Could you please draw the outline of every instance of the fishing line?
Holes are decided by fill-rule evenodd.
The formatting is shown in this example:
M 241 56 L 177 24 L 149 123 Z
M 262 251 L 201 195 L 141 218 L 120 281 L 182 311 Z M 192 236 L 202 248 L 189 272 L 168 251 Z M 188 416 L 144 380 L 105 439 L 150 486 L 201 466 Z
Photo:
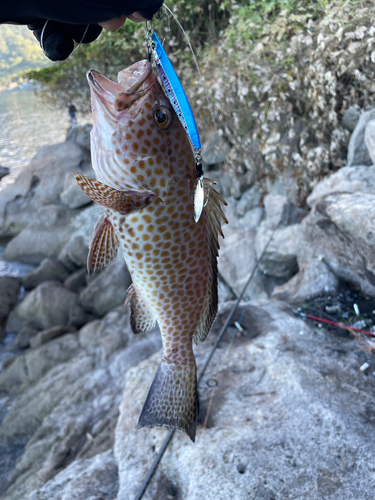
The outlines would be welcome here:
M 207 358 L 205 363 L 197 379 L 198 386 L 203 377 L 206 370 L 214 354 L 228 327 L 231 323 L 234 315 L 243 297 L 248 286 L 254 277 L 255 273 L 269 246 L 273 237 L 276 228 L 275 226 L 262 252 L 261 256 L 257 260 L 253 269 L 240 295 L 231 310 L 228 317 L 219 334 L 210 353 Z M 171 429 L 168 434 L 159 452 L 147 474 L 134 499 L 135 500 L 141 500 L 154 473 L 165 452 L 166 449 L 174 434 L 175 429 Z
M 167 5 L 163 4 L 163 8 L 167 11 L 168 27 L 168 31 L 170 31 L 170 18 L 169 13 L 171 15 L 185 38 L 187 42 L 193 57 L 195 65 L 197 69 L 201 85 L 204 91 L 209 111 L 217 137 L 221 137 L 218 128 L 215 116 L 216 114 L 210 100 L 207 89 L 204 83 L 204 79 L 201 73 L 198 61 L 190 41 L 189 37 L 173 12 Z M 234 193 L 233 181 L 229 170 L 229 166 L 227 166 L 228 171 L 223 173 L 229 178 L 231 203 L 234 215 L 236 229 L 240 230 L 239 220 L 237 210 Z M 221 143 L 219 143 L 219 152 L 221 152 L 224 158 L 223 163 L 226 164 L 226 153 Z M 250 261 L 248 248 L 244 239 L 243 243 L 245 246 L 245 260 Z M 234 293 L 235 297 L 238 298 L 238 293 Z

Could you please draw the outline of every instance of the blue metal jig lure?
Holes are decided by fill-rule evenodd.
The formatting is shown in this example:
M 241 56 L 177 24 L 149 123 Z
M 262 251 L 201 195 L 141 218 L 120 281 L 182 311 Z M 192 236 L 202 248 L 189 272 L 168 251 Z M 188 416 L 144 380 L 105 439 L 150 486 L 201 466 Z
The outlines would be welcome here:
M 197 175 L 197 181 L 194 194 L 194 218 L 197 223 L 204 207 L 204 199 L 203 176 L 201 153 L 201 145 L 197 126 L 187 97 L 176 73 L 160 41 L 152 29 L 149 32 L 149 41 L 148 43 L 149 53 L 152 53 L 159 75 L 167 96 L 170 102 L 185 130 L 193 147 L 196 165 Z

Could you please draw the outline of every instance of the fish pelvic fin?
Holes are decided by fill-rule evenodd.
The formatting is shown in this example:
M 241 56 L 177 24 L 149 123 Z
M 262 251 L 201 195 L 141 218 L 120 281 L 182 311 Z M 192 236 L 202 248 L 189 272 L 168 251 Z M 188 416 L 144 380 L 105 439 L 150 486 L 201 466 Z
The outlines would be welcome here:
M 134 334 L 146 333 L 153 329 L 156 323 L 153 313 L 143 298 L 135 288 L 133 284 L 129 288 L 127 292 L 127 297 L 124 305 L 130 302 L 130 307 L 131 311 L 130 318 L 130 322 L 131 328 Z
M 127 215 L 135 211 L 137 211 L 147 206 L 156 199 L 155 195 L 149 192 L 127 191 L 120 191 L 104 184 L 97 180 L 89 178 L 80 174 L 73 174 L 79 187 L 96 203 L 106 208 L 112 209 L 123 215 Z
M 146 399 L 138 424 L 138 428 L 146 426 L 152 427 L 154 426 L 174 428 L 178 429 L 186 433 L 194 443 L 195 439 L 197 413 L 198 411 L 197 382 L 196 368 L 195 361 L 184 364 L 171 363 L 167 359 L 163 358 L 154 379 Z
M 195 332 L 193 338 L 195 343 L 202 342 L 206 339 L 217 314 L 218 304 L 218 265 L 217 260 L 219 248 L 220 248 L 218 239 L 220 234 L 224 238 L 221 227 L 223 223 L 228 223 L 228 222 L 222 210 L 221 205 L 227 205 L 226 200 L 212 187 L 217 183 L 204 177 L 203 181 L 205 193 L 205 197 L 207 201 L 203 211 L 203 218 L 206 224 L 210 263 L 210 270 L 204 302 L 200 318 Z
M 105 267 L 117 258 L 118 252 L 119 242 L 112 224 L 107 216 L 103 215 L 97 222 L 94 229 L 94 235 L 89 247 L 89 252 L 87 262 L 88 275 L 90 275 Z

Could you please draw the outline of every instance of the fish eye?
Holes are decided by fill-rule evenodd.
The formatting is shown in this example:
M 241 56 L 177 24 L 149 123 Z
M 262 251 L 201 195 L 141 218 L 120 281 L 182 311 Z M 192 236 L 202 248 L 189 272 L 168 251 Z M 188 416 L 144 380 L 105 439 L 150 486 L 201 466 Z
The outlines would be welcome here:
M 165 106 L 161 105 L 160 105 L 154 110 L 153 115 L 153 117 L 156 124 L 160 129 L 165 130 L 169 128 L 171 126 L 173 119 L 171 111 Z

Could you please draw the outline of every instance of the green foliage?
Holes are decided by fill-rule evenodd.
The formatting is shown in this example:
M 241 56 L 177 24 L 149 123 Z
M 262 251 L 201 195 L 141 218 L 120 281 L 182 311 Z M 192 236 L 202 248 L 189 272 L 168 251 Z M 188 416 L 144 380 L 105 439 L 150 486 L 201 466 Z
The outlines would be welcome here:
M 0 27 L 0 82 L 6 83 L 13 75 L 32 68 L 38 68 L 49 63 L 41 50 L 37 41 L 26 26 L 19 26 L 2 24 Z

